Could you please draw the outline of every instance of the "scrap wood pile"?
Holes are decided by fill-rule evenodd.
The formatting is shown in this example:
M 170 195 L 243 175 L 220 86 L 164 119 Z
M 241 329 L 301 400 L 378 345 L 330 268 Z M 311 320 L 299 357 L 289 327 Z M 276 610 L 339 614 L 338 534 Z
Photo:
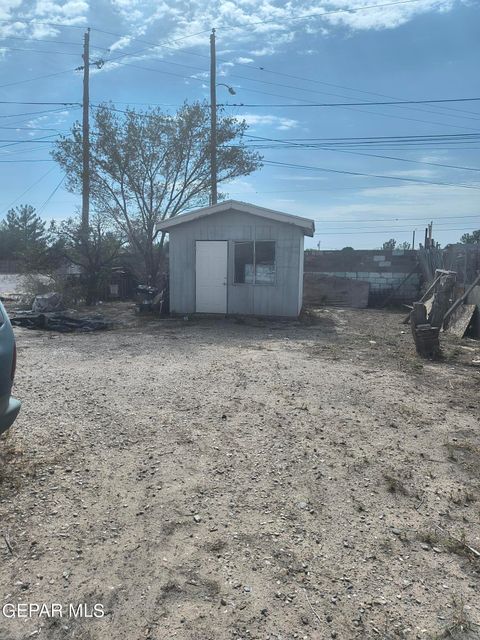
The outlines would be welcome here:
M 471 322 L 476 309 L 476 304 L 464 304 L 472 290 L 480 283 L 480 273 L 475 279 L 473 283 L 469 286 L 457 298 L 456 287 L 456 272 L 437 269 L 435 273 L 435 278 L 419 302 L 414 303 L 412 311 L 405 319 L 405 323 L 411 322 L 412 332 L 417 352 L 421 356 L 429 358 L 436 358 L 440 353 L 439 333 L 443 330 L 453 334 L 459 337 L 463 337 Z

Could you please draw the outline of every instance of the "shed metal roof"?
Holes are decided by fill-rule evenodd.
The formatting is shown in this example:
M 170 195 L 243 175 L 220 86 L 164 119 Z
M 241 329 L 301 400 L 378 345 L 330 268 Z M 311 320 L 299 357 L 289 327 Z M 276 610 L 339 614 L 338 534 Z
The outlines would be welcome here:
M 293 225 L 302 229 L 305 235 L 313 236 L 315 229 L 314 221 L 310 219 L 258 206 L 253 204 L 235 200 L 227 200 L 214 205 L 197 209 L 188 213 L 182 214 L 164 221 L 157 225 L 157 230 L 167 232 L 174 227 L 215 214 L 232 211 L 237 211 L 270 220 Z

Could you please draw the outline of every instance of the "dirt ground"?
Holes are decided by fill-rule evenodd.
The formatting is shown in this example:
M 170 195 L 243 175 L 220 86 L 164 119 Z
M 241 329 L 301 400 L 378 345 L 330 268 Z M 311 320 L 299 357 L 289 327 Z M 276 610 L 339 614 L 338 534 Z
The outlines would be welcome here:
M 409 328 L 399 323 L 403 314 L 383 311 L 323 309 L 298 322 L 221 319 L 138 320 L 127 305 L 104 308 L 120 325 L 105 333 L 65 335 L 18 329 L 18 364 L 15 393 L 24 403 L 16 425 L 0 444 L 0 604 L 61 603 L 63 616 L 8 617 L 0 608 L 0 640 L 46 639 L 111 640 L 389 639 L 480 638 L 480 533 L 480 368 L 471 364 L 480 354 L 479 341 L 442 338 L 445 356 L 441 362 L 421 362 L 415 355 Z M 103 618 L 67 615 L 68 604 L 93 606 L 103 605 Z

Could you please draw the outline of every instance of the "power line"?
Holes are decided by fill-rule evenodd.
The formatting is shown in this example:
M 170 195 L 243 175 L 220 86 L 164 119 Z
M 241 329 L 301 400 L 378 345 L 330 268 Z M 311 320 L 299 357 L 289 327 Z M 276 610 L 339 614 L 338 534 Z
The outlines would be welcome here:
M 163 43 L 157 43 L 155 44 L 148 42 L 149 45 L 146 49 L 142 49 L 131 53 L 125 53 L 108 61 L 110 63 L 114 63 L 119 60 L 126 57 L 132 57 L 137 56 L 147 50 L 155 48 L 165 47 L 174 51 L 177 51 L 173 48 L 168 46 Z M 134 65 L 130 63 L 123 63 L 117 62 L 118 65 L 127 66 L 132 66 L 132 68 L 136 68 L 152 72 L 156 72 L 192 80 L 203 82 L 202 78 L 197 78 L 193 76 L 186 76 L 156 69 L 145 67 L 138 65 Z M 197 67 L 193 67 L 192 65 L 187 65 L 165 60 L 161 60 L 161 64 L 169 64 L 193 69 L 206 73 L 205 69 Z M 105 31 L 103 30 L 93 29 L 97 31 L 118 37 L 127 37 L 140 42 L 147 42 L 139 39 L 128 36 Z M 239 77 L 246 80 L 250 80 L 254 82 L 259 82 L 281 86 L 289 86 L 278 83 L 270 83 L 263 80 L 259 80 L 252 78 L 247 78 L 243 76 L 232 76 L 235 77 Z M 271 94 L 257 90 L 245 88 L 242 89 L 245 91 L 251 91 L 268 95 L 273 95 L 279 97 L 286 97 L 284 96 L 278 96 L 278 94 Z M 202 31 L 178 39 L 172 42 L 175 42 L 204 33 L 206 31 Z M 393 114 L 376 114 L 386 117 L 396 117 L 401 119 L 405 119 L 400 116 L 396 116 Z M 288 87 L 296 90 L 307 91 L 311 91 L 311 90 L 298 87 Z M 202 57 L 208 58 L 208 56 L 204 56 L 200 54 L 191 53 L 191 55 L 198 55 Z M 447 126 L 453 126 L 458 128 L 458 125 L 455 125 L 443 123 Z M 437 113 L 437 112 L 418 109 L 417 110 L 425 111 L 431 113 Z M 416 120 L 420 122 L 425 122 L 428 124 L 432 123 L 429 121 Z M 458 118 L 460 117 L 464 118 L 467 116 L 449 116 Z M 312 91 L 315 93 L 326 93 L 324 92 L 318 92 Z M 471 119 L 476 120 L 479 118 L 468 118 Z M 363 106 L 363 101 L 359 106 Z M 297 100 L 301 100 L 301 98 L 296 98 Z M 261 66 L 259 69 L 263 69 Z M 330 95 L 336 95 L 335 93 Z M 348 109 L 348 106 L 344 107 Z M 480 115 L 479 113 L 474 115 Z M 459 128 L 465 128 L 464 126 Z
M 26 18 L 17 18 L 15 19 L 0 19 L 0 23 L 20 23 L 18 22 L 29 24 L 55 27 L 82 29 L 82 31 L 85 27 L 80 25 L 68 24 L 53 22 L 43 22 Z
M 42 151 L 46 148 L 42 146 L 35 146 L 27 148 L 23 147 L 20 149 L 16 149 L 12 151 L 2 152 L 1 155 L 23 154 L 29 151 Z M 16 147 L 19 145 L 24 144 L 24 142 L 11 142 L 0 146 L 0 150 L 12 147 Z M 53 144 L 54 141 L 46 141 Z
M 286 143 L 275 142 L 247 140 L 246 145 L 253 148 L 264 149 L 282 149 L 286 148 L 291 149 L 299 148 L 308 150 L 321 149 L 362 149 L 386 151 L 386 150 L 399 149 L 405 151 L 423 149 L 457 149 L 459 144 L 465 144 L 468 148 L 478 144 L 480 140 L 474 140 L 446 141 L 433 141 L 421 142 L 410 144 L 404 144 L 400 141 L 383 144 L 379 143 L 367 144 L 356 143 L 346 144 L 323 144 L 319 143 L 305 144 Z M 236 145 L 224 145 L 224 148 L 228 148 L 238 146 Z
M 386 234 L 389 230 L 389 228 L 377 231 L 363 231 L 341 232 L 316 232 L 315 234 L 316 236 L 331 235 L 342 235 L 375 234 Z M 473 227 L 469 227 L 468 228 L 464 228 L 446 229 L 442 231 L 471 231 Z M 398 229 L 394 233 L 412 233 L 412 229 L 406 229 L 402 230 Z
M 271 96 L 289 99 L 298 101 L 294 104 L 284 105 L 289 107 L 302 106 L 334 106 L 363 113 L 371 113 L 377 116 L 413 121 L 431 125 L 435 124 L 443 126 L 479 131 L 480 129 L 472 127 L 468 127 L 456 124 L 411 118 L 391 113 L 387 114 L 379 112 L 366 111 L 364 108 L 370 104 L 384 104 L 363 102 L 354 107 L 357 103 L 345 103 L 318 105 L 308 100 L 298 97 L 291 97 L 267 92 L 257 89 L 242 87 L 242 91 L 258 93 Z M 125 62 L 116 62 L 118 58 L 106 62 L 112 62 L 114 69 L 116 65 L 134 68 L 150 72 L 158 73 L 193 81 L 204 83 L 206 79 L 197 77 L 193 75 L 189 76 L 159 69 L 152 68 Z M 243 103 L 226 103 L 224 104 L 217 104 L 217 107 L 234 107 L 265 106 L 280 107 L 283 105 L 247 105 Z M 409 107 L 410 101 L 404 101 L 393 106 L 406 106 L 408 108 L 415 109 L 415 107 Z M 423 109 L 416 109 L 439 115 L 446 115 Z M 174 62 L 161 61 L 167 64 L 179 64 Z M 188 66 L 195 69 L 189 65 L 177 65 L 180 66 Z M 198 69 L 205 73 L 204 69 Z M 477 118 L 470 118 L 476 121 Z M 301 100 L 301 105 L 297 102 Z M 125 54 L 122 58 L 129 54 Z
M 66 175 L 64 175 L 56 186 L 52 191 L 43 204 L 39 208 L 37 213 L 40 214 L 45 208 L 50 201 L 58 190 L 66 178 Z
M 17 129 L 19 124 L 31 123 L 38 119 L 35 117 L 31 118 L 31 113 L 33 112 L 29 112 L 27 118 L 23 117 L 20 119 L 9 120 L 8 123 L 12 127 Z M 65 115 L 70 115 L 70 113 L 75 111 L 78 109 L 74 107 L 69 109 L 66 114 L 64 109 L 53 110 L 52 114 L 53 113 L 57 113 L 59 117 Z M 8 117 L 19 118 L 18 114 L 14 115 L 12 114 Z M 25 129 L 28 130 L 35 130 L 34 126 L 31 128 L 27 126 Z M 0 127 L 1 128 L 5 127 Z
M 0 143 L 11 143 L 5 146 L 11 146 L 14 144 L 35 143 L 33 142 L 40 143 L 48 144 L 52 144 L 56 141 L 49 140 L 45 140 L 32 138 L 31 139 L 21 140 L 4 140 L 0 139 Z M 48 137 L 54 137 L 54 134 L 52 134 L 52 135 Z
M 50 78 L 55 77 L 69 73 L 73 72 L 77 69 L 72 68 L 74 69 L 70 69 L 50 74 L 39 76 L 36 77 L 8 83 L 1 85 L 0 84 L 0 88 L 4 88 L 21 84 L 32 82 L 39 80 L 49 79 Z
M 158 48 L 166 48 L 174 51 L 178 51 L 172 47 L 168 47 L 165 43 L 152 43 L 136 38 L 131 38 L 131 40 L 135 40 L 149 44 L 148 47 L 137 51 L 123 54 L 109 61 L 111 63 L 126 57 L 134 57 L 148 50 Z M 202 81 L 201 79 L 190 76 L 183 76 L 179 74 L 175 74 L 161 70 L 144 67 L 127 63 L 117 63 L 126 66 L 130 66 L 148 71 L 163 73 L 180 77 Z M 299 87 L 293 87 L 288 85 L 284 85 L 280 83 L 270 83 L 266 81 L 252 78 L 248 78 L 244 76 L 233 75 L 230 77 L 235 77 L 256 82 L 261 82 L 265 84 L 271 84 L 277 86 L 285 86 L 296 90 L 307 91 L 312 91 L 312 90 Z M 206 73 L 206 69 L 195 67 L 166 60 L 161 60 L 161 64 L 168 64 L 190 68 Z M 242 87 L 243 91 L 261 93 L 267 95 L 273 95 L 279 97 L 286 97 L 253 89 Z M 434 111 L 418 108 L 405 106 L 405 108 L 409 108 L 430 113 L 435 113 L 439 115 L 438 111 Z M 480 118 L 468 118 L 468 116 L 461 116 L 446 114 L 442 114 L 452 117 L 466 119 L 478 120 Z M 118 34 L 101 30 L 96 30 L 98 31 L 119 37 L 131 37 L 124 35 Z M 208 58 L 208 56 L 192 52 L 185 51 L 183 52 L 192 55 L 196 55 L 204 58 Z M 386 117 L 396 117 L 402 119 L 401 116 L 396 116 L 393 114 L 376 114 Z M 206 31 L 202 31 L 179 39 L 180 40 L 204 33 Z M 462 113 L 469 113 L 461 110 L 450 108 L 450 110 Z M 262 67 L 258 67 L 259 70 L 266 70 Z M 418 120 L 420 122 L 432 123 L 426 121 Z M 324 92 L 318 92 L 313 91 L 313 93 L 326 93 Z M 347 88 L 348 90 L 355 91 L 357 90 Z M 449 109 L 448 107 L 439 107 L 445 109 Z M 480 115 L 474 112 L 470 112 L 476 115 Z M 457 126 L 449 124 L 445 126 Z M 383 95 L 381 94 L 371 94 L 374 95 Z M 296 98 L 297 100 L 301 100 L 301 98 Z M 344 98 L 348 96 L 340 96 Z M 232 63 L 235 64 L 242 64 L 240 63 Z M 329 94 L 332 95 L 339 95 L 337 94 Z M 172 42 L 178 42 L 176 40 Z
M 439 123 L 411 118 L 395 115 L 390 115 L 378 113 L 377 115 L 399 119 L 425 123 L 432 125 L 433 124 L 439 124 L 443 126 L 472 130 L 473 131 L 480 131 L 479 129 L 446 123 Z M 132 65 L 125 63 L 118 63 L 124 66 L 130 66 L 149 71 L 157 71 L 165 74 L 203 82 L 204 80 L 197 78 L 185 76 L 169 72 L 152 69 L 136 65 Z M 105 108 L 115 112 L 127 114 L 130 112 L 103 104 L 95 104 L 90 106 L 98 109 Z M 143 106 L 150 107 L 166 106 L 167 107 L 176 107 L 180 105 L 166 104 L 161 104 L 141 103 Z M 154 115 L 146 114 L 136 114 L 146 118 L 155 117 Z M 457 135 L 479 135 L 477 134 L 454 134 Z M 217 107 L 221 107 L 221 104 L 217 104 Z M 453 134 L 444 134 L 448 136 Z
M 345 95 L 319 91 L 311 89 L 280 83 L 271 82 L 261 79 L 251 78 L 233 73 L 235 74 L 229 74 L 229 78 L 233 78 L 275 86 L 317 94 L 329 95 L 346 98 L 351 98 Z M 160 59 L 159 63 L 183 67 L 204 73 L 208 73 L 207 69 L 191 65 L 175 62 L 170 60 Z M 383 102 L 369 103 L 365 100 L 360 103 L 347 103 L 360 106 L 371 104 L 393 104 L 397 105 L 412 104 L 421 104 L 421 101 L 412 101 L 396 100 L 398 101 L 385 103 Z M 463 114 L 470 113 L 479 117 L 471 118 L 464 115 L 451 115 L 450 117 L 475 120 L 480 120 L 480 115 L 480 113 L 457 110 Z M 145 50 L 140 50 L 135 52 L 127 53 L 107 61 L 113 63 L 125 57 L 134 57 Z M 271 95 L 279 97 L 283 96 L 249 88 L 242 87 L 243 91 L 259 93 L 266 95 Z M 145 67 L 138 66 L 138 68 L 150 71 L 169 74 L 169 72 L 164 72 L 160 69 L 152 69 Z M 415 109 L 420 111 L 442 115 L 435 111 L 430 111 L 422 109 Z M 135 66 L 131 63 L 116 63 L 125 66 Z M 191 78 L 190 76 L 185 76 L 178 74 L 178 77 Z M 335 106 L 345 106 L 342 102 Z M 203 81 L 200 77 L 194 79 Z M 167 47 L 173 51 L 177 50 Z M 209 58 L 202 55 L 202 58 Z M 296 97 L 294 99 L 298 100 L 300 98 Z M 336 105 L 327 105 L 331 107 Z M 353 88 L 349 90 L 355 91 Z M 430 101 L 433 103 L 438 101 Z M 260 66 L 259 69 L 264 69 Z M 164 45 L 158 45 L 159 47 Z
M 51 134 L 38 138 L 33 138 L 25 140 L 0 140 L 0 143 L 7 143 L 0 147 L 2 149 L 8 147 L 15 146 L 19 144 L 23 144 L 27 143 L 27 144 L 36 142 L 37 143 L 53 144 L 56 141 L 52 140 L 48 140 L 47 138 L 55 137 L 55 134 Z
M 223 107 L 245 107 L 249 108 L 258 107 L 273 108 L 296 107 L 333 107 L 356 106 L 381 106 L 398 105 L 421 104 L 447 103 L 460 102 L 480 101 L 480 97 L 472 97 L 470 98 L 459 98 L 439 99 L 417 100 L 393 101 L 373 101 L 369 102 L 365 101 L 361 102 L 338 103 L 313 103 L 291 104 L 256 104 L 234 103 L 226 103 L 217 105 Z
M 25 48 L 11 47 L 5 47 L 4 50 L 8 52 L 13 51 L 28 52 L 45 54 L 54 55 L 62 55 L 79 57 L 78 53 L 69 52 L 55 51 L 40 49 Z
M 299 21 L 307 19 L 319 18 L 323 18 L 324 16 L 333 15 L 341 13 L 346 13 L 350 14 L 365 10 L 381 8 L 398 5 L 402 5 L 411 4 L 420 0 L 398 0 L 393 2 L 373 5 L 366 5 L 362 7 L 341 9 L 338 9 L 321 13 L 308 14 L 303 16 L 295 17 L 294 16 L 283 19 L 278 19 L 264 20 L 256 22 L 251 22 L 244 27 L 249 29 L 253 26 L 281 22 L 286 22 Z M 238 28 L 233 26 L 229 27 L 216 26 L 215 28 L 225 31 L 230 30 L 234 30 Z
M 353 88 L 301 77 L 274 71 L 262 67 L 258 67 L 249 63 L 233 62 L 232 64 L 245 66 L 268 73 L 301 80 L 349 90 L 351 91 L 386 97 L 393 97 L 377 93 L 355 89 Z M 154 43 L 126 34 L 121 34 L 93 28 L 99 32 L 121 38 L 127 37 L 131 41 L 135 41 L 149 45 L 148 47 L 134 52 L 122 54 L 113 60 L 129 56 L 133 57 L 151 49 L 164 48 L 174 51 L 179 50 L 164 43 Z M 289 24 L 293 20 L 300 20 L 312 18 L 320 18 L 325 15 L 347 12 L 352 13 L 371 8 L 378 8 L 384 6 L 390 6 L 398 4 L 410 4 L 407 0 L 406 2 L 399 2 L 387 3 L 383 5 L 374 5 L 352 9 L 343 9 L 326 12 L 319 14 L 317 13 L 304 16 L 294 17 L 288 19 Z M 170 41 L 170 44 L 209 32 L 205 30 L 185 36 L 176 40 Z M 183 50 L 182 53 L 208 59 L 208 55 Z M 445 107 L 439 107 L 441 108 L 462 113 L 469 113 L 461 110 Z M 248 27 L 250 28 L 252 24 L 264 24 L 270 21 L 264 20 L 256 23 L 249 23 Z M 220 26 L 219 29 L 236 29 L 241 27 L 224 27 Z M 277 18 L 269 22 L 282 22 L 282 20 Z M 252 81 L 258 82 L 260 81 L 252 78 L 243 78 Z M 305 89 L 299 87 L 295 87 L 296 90 L 309 91 Z M 171 62 L 162 60 L 165 64 Z M 228 61 L 223 59 L 224 62 L 232 62 Z M 480 115 L 473 112 L 473 115 Z M 277 82 L 278 86 L 283 86 Z M 170 63 L 174 65 L 179 63 Z
M 330 11 L 318 12 L 297 17 L 293 16 L 288 18 L 282 19 L 277 18 L 270 20 L 261 20 L 247 25 L 225 26 L 220 25 L 217 29 L 228 30 L 233 30 L 251 28 L 252 26 L 271 23 L 299 21 L 310 19 L 321 19 L 326 16 L 336 14 L 346 13 L 350 14 L 366 10 L 398 5 L 409 5 L 420 0 L 400 0 L 394 2 L 364 6 L 351 9 L 338 9 Z M 100 29 L 94 27 L 93 30 L 102 33 L 122 38 L 127 37 L 132 41 L 144 42 L 150 46 L 137 52 L 123 54 L 112 60 L 116 60 L 128 56 L 138 55 L 146 50 L 154 48 L 164 47 L 174 49 L 163 43 L 153 43 L 133 37 L 128 34 L 120 34 Z M 34 20 L 23 20 L 30 24 L 36 24 L 52 26 L 56 28 L 61 27 L 84 28 L 77 25 L 70 25 L 59 23 L 53 23 L 41 22 Z M 209 29 L 193 33 L 174 40 L 170 40 L 170 45 L 208 32 Z M 276 73 L 280 75 L 288 76 L 290 74 L 282 74 L 268 70 L 263 67 L 258 67 L 258 69 L 270 73 Z M 363 93 L 372 93 L 346 87 L 350 91 L 359 91 Z M 330 84 L 304 78 L 303 80 L 322 83 L 326 85 Z M 0 22 L 15 22 L 19 20 L 1 20 Z M 54 40 L 46 40 L 52 42 L 63 42 Z M 64 42 L 64 44 L 75 44 L 68 42 Z M 202 55 L 196 53 L 191 55 Z M 247 63 L 245 66 L 252 66 Z M 304 90 L 301 87 L 296 89 Z M 18 38 L 28 40 L 28 38 Z M 254 78 L 249 80 L 256 81 Z M 340 86 L 331 84 L 331 86 Z
M 405 217 L 398 218 L 398 217 L 355 220 L 356 219 L 331 220 L 315 219 L 314 222 L 319 224 L 330 223 L 338 223 L 343 222 L 347 223 L 382 222 L 406 222 L 415 221 L 419 223 L 432 220 L 432 216 L 425 216 L 427 217 L 403 218 Z M 479 218 L 480 221 L 480 212 L 479 214 L 462 216 L 444 216 L 433 218 L 436 225 L 438 220 Z
M 51 134 L 38 139 L 22 140 L 18 141 L 18 140 L 13 141 L 5 140 L 0 140 L 0 142 L 7 143 L 0 146 L 0 149 L 8 148 L 9 147 L 16 146 L 19 144 L 38 142 L 36 143 L 43 143 L 52 144 L 55 142 L 50 140 L 46 140 L 45 138 L 51 138 L 55 136 L 55 134 Z M 22 152 L 33 150 L 32 148 L 27 150 L 23 149 Z
M 57 168 L 53 167 L 50 169 L 37 180 L 26 189 L 1 212 L 0 215 L 4 215 L 8 210 L 22 198 L 32 189 L 36 186 L 45 178 Z
M 299 189 L 298 187 L 295 189 L 279 189 L 263 191 L 256 191 L 250 192 L 256 195 L 287 193 L 291 193 L 298 194 L 300 190 L 302 194 L 305 193 L 316 192 L 314 193 L 332 192 L 332 191 L 336 193 L 344 191 L 353 191 L 357 192 L 380 189 L 384 190 L 398 188 L 397 184 L 393 185 L 383 185 L 380 187 L 377 185 L 371 185 L 355 187 L 326 187 L 310 189 Z M 245 196 L 245 192 L 229 192 L 230 195 L 240 195 Z M 450 185 L 431 185 L 441 187 Z M 427 219 L 431 220 L 431 216 Z
M 45 110 L 30 112 L 12 114 L 4 115 L 0 115 L 0 118 L 8 118 L 24 116 L 32 116 L 41 115 L 49 113 L 57 113 L 65 111 L 62 107 L 61 109 L 57 109 Z
M 435 115 L 443 115 L 452 118 L 480 121 L 480 113 L 456 109 L 451 109 L 462 114 L 462 115 L 449 114 L 422 108 L 409 106 L 414 105 L 430 104 L 435 105 L 436 103 L 449 102 L 448 100 L 415 100 L 417 101 L 400 100 L 369 102 L 365 100 L 360 102 L 312 104 L 309 106 L 338 107 L 365 106 L 374 105 L 378 106 L 385 105 L 390 105 L 400 107 L 404 107 L 408 109 L 425 113 L 431 113 Z M 259 82 L 266 84 L 288 88 L 316 94 L 329 95 L 349 99 L 353 98 L 346 95 L 329 93 L 278 83 L 272 83 L 261 80 L 252 79 L 234 74 L 230 74 L 229 78 L 240 78 L 249 81 Z M 241 87 L 242 91 L 252 92 L 279 97 L 283 97 L 278 94 L 274 94 L 249 88 Z M 240 103 L 234 105 L 239 107 L 260 106 Z M 302 100 L 296 96 L 288 99 L 297 100 Z M 280 107 L 285 105 L 267 105 L 274 107 Z M 230 106 L 227 102 L 224 106 Z M 454 103 L 454 100 L 449 101 Z
M 303 16 L 284 18 L 278 18 L 270 20 L 263 20 L 255 22 L 250 22 L 246 25 L 226 26 L 218 25 L 214 25 L 216 30 L 228 31 L 229 30 L 241 30 L 250 29 L 255 26 L 272 23 L 286 22 L 290 24 L 293 21 L 299 21 L 325 17 L 325 16 L 343 13 L 351 14 L 370 9 L 375 9 L 398 5 L 405 5 L 412 4 L 421 0 L 399 0 L 392 2 L 373 5 L 366 5 L 362 7 L 343 9 L 338 9 L 321 13 L 307 14 Z M 130 36 L 129 34 L 120 34 L 91 27 L 93 31 L 121 38 L 128 37 L 132 40 L 150 45 L 148 49 L 163 45 L 156 44 Z M 190 34 L 169 42 L 171 43 L 183 40 L 210 32 L 211 28 Z
M 55 162 L 54 160 L 46 159 L 25 159 L 21 160 L 0 160 L 0 163 L 31 163 L 50 162 Z
M 31 41 L 45 43 L 51 43 L 67 45 L 79 47 L 79 43 L 77 42 L 58 40 L 59 39 L 36 38 L 28 36 L 17 36 L 5 35 L 0 38 L 2 40 L 10 40 Z M 101 50 L 109 52 L 109 49 L 96 46 L 95 48 Z
M 250 63 L 222 60 L 225 62 L 230 62 L 237 66 L 245 66 L 262 72 L 280 76 L 330 87 L 343 89 L 348 91 L 397 100 L 398 98 L 386 94 L 363 90 L 343 85 L 334 84 L 316 79 L 309 78 L 272 70 L 262 66 L 257 66 Z M 438 107 L 441 109 L 455 111 L 462 113 L 469 113 L 473 115 L 480 115 L 479 113 L 467 111 L 450 107 Z M 203 55 L 192 52 L 184 51 L 182 52 L 191 55 Z M 205 58 L 209 56 L 201 56 Z
M 480 190 L 480 186 L 457 183 L 459 184 L 445 182 L 433 181 L 396 176 L 386 175 L 382 175 L 335 169 L 305 165 L 264 160 L 263 163 L 270 166 L 280 166 L 295 169 L 299 169 L 313 171 L 318 171 L 339 174 L 368 177 L 372 177 L 382 179 L 388 179 L 406 182 L 425 184 L 435 185 L 450 186 Z
M 264 67 L 252 65 L 250 63 L 236 62 L 220 58 L 218 60 L 237 66 L 243 66 L 267 73 L 328 86 L 345 89 L 349 91 L 371 95 L 396 99 L 394 97 L 379 93 L 361 90 L 355 88 L 338 85 L 317 80 L 271 70 Z M 438 110 L 439 109 L 457 112 L 463 114 L 469 113 L 476 116 L 480 113 L 463 110 L 456 108 L 440 106 L 434 111 L 425 109 L 405 106 L 405 108 L 440 115 L 451 115 Z M 299 87 L 277 83 L 272 83 L 267 81 L 250 78 L 236 74 L 231 74 L 229 77 L 244 79 L 250 81 L 290 88 L 298 90 L 316 93 L 325 93 Z M 150 43 L 150 47 L 130 53 L 126 53 L 111 60 L 111 62 L 126 57 L 133 57 L 147 50 L 154 48 L 165 48 L 171 51 L 179 52 L 177 48 L 167 46 L 163 43 L 154 44 Z M 204 68 L 195 67 L 162 59 L 161 63 L 180 66 L 206 72 Z M 208 60 L 209 56 L 195 52 L 184 50 L 179 51 L 184 54 L 203 58 Z M 256 91 L 242 87 L 244 91 Z M 468 117 L 466 116 L 451 116 L 449 117 Z M 111 34 L 121 37 L 119 34 Z M 147 42 L 145 41 L 136 39 L 141 42 Z M 479 118 L 468 118 L 475 120 Z M 338 94 L 327 94 L 330 95 L 340 95 Z M 271 96 L 277 94 L 267 94 Z M 348 96 L 339 96 L 343 98 Z M 393 117 L 391 114 L 387 117 Z M 418 122 L 425 122 L 420 120 Z
M 294 145 L 290 143 L 285 148 L 289 149 L 294 148 L 298 150 L 302 150 L 309 149 L 314 150 L 329 151 L 376 158 L 392 160 L 438 167 L 480 172 L 480 168 L 476 168 L 453 165 L 441 163 L 437 163 L 426 161 L 415 160 L 404 158 L 395 157 L 378 154 L 369 154 L 348 150 L 328 147 L 304 145 L 300 144 Z M 264 140 L 268 140 L 276 142 L 283 142 L 280 140 L 265 138 L 261 138 L 257 136 L 250 136 L 253 138 Z M 281 146 L 276 148 L 282 148 Z
M 359 230 L 368 229 L 378 229 L 378 225 L 372 226 L 352 227 L 348 228 L 344 227 L 333 227 L 329 226 L 325 227 L 326 231 L 332 232 L 335 231 L 348 231 L 355 232 Z M 450 230 L 450 225 L 455 225 L 459 222 L 453 222 L 441 223 L 435 222 L 435 227 L 448 227 L 440 230 L 445 231 Z M 389 224 L 387 228 L 388 230 L 405 229 L 405 224 L 400 227 L 396 226 L 392 226 Z M 416 227 L 419 226 L 424 226 L 417 223 Z M 480 223 L 480 217 L 479 220 Z
M 57 102 L 47 101 L 43 102 L 35 101 L 10 101 L 0 100 L 0 104 L 24 105 L 51 105 L 74 106 L 81 106 L 81 103 L 77 102 Z
M 308 138 L 294 138 L 282 139 L 282 141 L 291 142 L 320 142 L 324 143 L 335 142 L 333 143 L 344 142 L 382 141 L 389 141 L 387 142 L 402 140 L 408 141 L 413 140 L 413 141 L 435 139 L 444 139 L 473 138 L 477 139 L 480 138 L 480 134 L 471 134 L 463 133 L 461 134 L 423 134 L 419 135 L 415 134 L 407 134 L 388 136 L 374 136 L 352 137 L 317 138 L 310 137 Z M 248 134 L 246 134 L 250 137 L 258 137 Z
M 69 130 L 62 130 L 54 128 L 43 127 L 15 127 L 17 126 L 6 127 L 0 126 L 0 130 L 17 131 L 53 131 L 59 134 L 69 133 Z

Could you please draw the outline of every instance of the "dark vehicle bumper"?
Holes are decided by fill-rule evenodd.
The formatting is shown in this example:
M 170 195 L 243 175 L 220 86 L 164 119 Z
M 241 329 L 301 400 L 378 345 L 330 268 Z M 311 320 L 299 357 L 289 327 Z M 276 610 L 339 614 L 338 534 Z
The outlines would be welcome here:
M 0 415 L 0 435 L 9 428 L 14 422 L 20 410 L 21 404 L 17 399 L 11 397 L 8 404 L 6 412 Z

